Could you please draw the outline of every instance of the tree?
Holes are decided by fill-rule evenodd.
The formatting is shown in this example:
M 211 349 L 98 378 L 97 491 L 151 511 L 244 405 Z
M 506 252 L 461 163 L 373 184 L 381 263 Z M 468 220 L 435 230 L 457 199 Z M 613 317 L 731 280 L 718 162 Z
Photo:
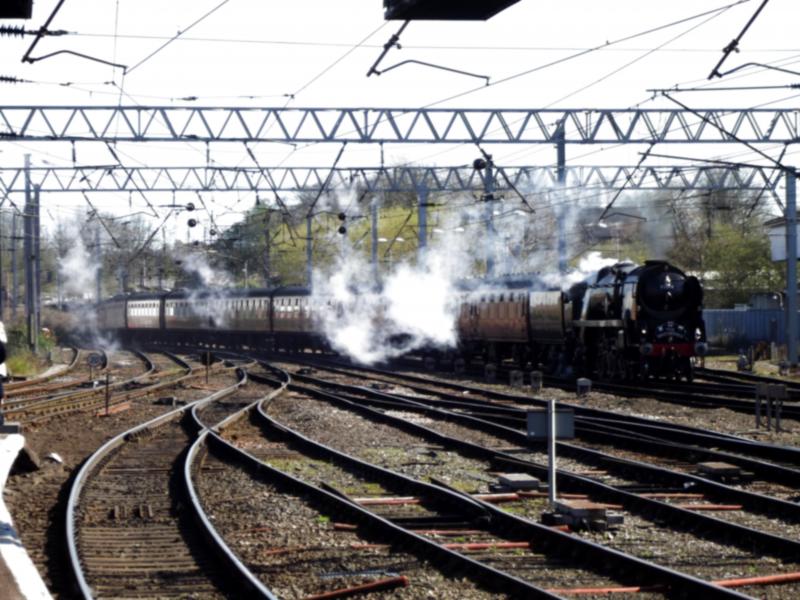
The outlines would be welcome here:
M 715 228 L 713 237 L 709 241 L 706 250 L 706 266 L 708 271 L 715 273 L 713 279 L 707 282 L 708 294 L 706 305 L 712 304 L 716 306 L 729 307 L 737 303 L 746 303 L 754 292 L 782 290 L 784 286 L 784 278 L 780 265 L 771 261 L 769 242 L 763 231 L 743 229 L 729 224 L 719 224 Z

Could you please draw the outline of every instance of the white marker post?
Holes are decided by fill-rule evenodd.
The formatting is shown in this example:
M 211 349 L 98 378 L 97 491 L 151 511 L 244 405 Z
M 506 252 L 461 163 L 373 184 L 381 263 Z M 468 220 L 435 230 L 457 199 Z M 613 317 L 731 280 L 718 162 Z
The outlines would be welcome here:
M 556 425 L 556 402 L 554 398 L 547 401 L 547 419 L 548 425 L 547 429 L 548 443 L 548 497 L 551 510 L 555 510 L 556 494 L 556 442 L 557 438 Z

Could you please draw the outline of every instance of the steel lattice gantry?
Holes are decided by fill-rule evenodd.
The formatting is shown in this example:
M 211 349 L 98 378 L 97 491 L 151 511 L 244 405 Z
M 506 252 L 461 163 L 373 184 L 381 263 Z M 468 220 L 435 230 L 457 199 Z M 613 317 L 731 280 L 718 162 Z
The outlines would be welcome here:
M 484 191 L 485 177 L 473 168 L 460 166 L 449 167 L 335 168 L 332 173 L 330 167 L 266 167 L 250 168 L 209 166 L 163 167 L 93 166 L 70 167 L 32 167 L 28 169 L 31 184 L 38 187 L 42 193 L 65 192 L 235 192 L 273 190 L 288 192 L 304 192 L 317 191 L 327 184 L 327 189 L 345 189 L 356 185 L 369 192 L 418 192 L 421 188 L 433 192 L 469 192 Z M 778 181 L 771 169 L 755 168 L 664 166 L 641 167 L 627 166 L 567 166 L 561 183 L 557 167 L 531 166 L 508 167 L 496 166 L 494 172 L 494 190 L 510 190 L 509 182 L 522 191 L 551 189 L 562 186 L 569 187 L 641 190 L 774 190 Z M 26 181 L 26 168 L 0 168 L 0 193 L 24 193 Z
M 495 143 L 528 144 L 575 143 L 584 144 L 609 143 L 794 143 L 800 140 L 800 109 L 699 109 L 695 111 L 680 109 L 431 109 L 409 108 L 284 108 L 131 106 L 0 106 L 0 138 L 13 140 L 66 141 L 201 141 L 314 143 L 319 142 L 394 143 Z

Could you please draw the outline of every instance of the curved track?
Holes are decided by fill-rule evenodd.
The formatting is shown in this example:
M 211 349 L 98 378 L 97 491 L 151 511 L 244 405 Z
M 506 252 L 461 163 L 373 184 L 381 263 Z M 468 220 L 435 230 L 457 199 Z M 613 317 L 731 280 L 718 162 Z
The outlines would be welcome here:
M 201 521 L 180 482 L 183 458 L 192 439 L 191 431 L 179 421 L 193 405 L 179 408 L 116 436 L 101 447 L 84 463 L 73 482 L 67 505 L 67 547 L 77 586 L 82 597 L 127 597 L 144 595 L 162 597 L 224 597 L 233 578 L 217 566 L 201 532 L 194 524 Z M 246 381 L 242 372 L 237 383 L 200 400 L 197 404 L 207 404 L 236 391 Z

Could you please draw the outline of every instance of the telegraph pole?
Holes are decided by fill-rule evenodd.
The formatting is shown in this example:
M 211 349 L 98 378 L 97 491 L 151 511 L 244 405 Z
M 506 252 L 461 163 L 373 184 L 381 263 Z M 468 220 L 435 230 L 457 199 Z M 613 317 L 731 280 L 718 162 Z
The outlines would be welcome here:
M 271 275 L 271 233 L 270 229 L 271 223 L 271 209 L 267 207 L 264 219 L 265 227 L 264 231 L 265 239 L 265 245 L 263 261 L 264 275 L 264 283 L 266 288 L 269 288 Z
M 1 209 L 0 211 L 0 320 L 4 320 L 4 314 L 5 302 L 4 295 L 6 291 L 6 287 L 4 279 L 4 274 L 2 265 L 3 259 L 3 248 L 2 246 L 4 237 L 3 232 L 3 214 Z
M 36 331 L 38 332 L 40 322 L 41 308 L 41 229 L 40 221 L 41 203 L 41 190 L 39 185 L 34 186 L 33 225 L 33 231 L 34 235 L 33 239 L 34 259 L 34 302 Z M 37 332 L 37 341 L 38 343 L 38 334 Z
M 31 187 L 30 172 L 30 154 L 25 154 L 25 201 L 23 219 L 23 261 L 25 281 L 25 311 L 28 346 L 34 350 L 36 333 L 35 325 L 34 284 L 35 271 L 34 267 L 33 218 L 33 191 Z
M 563 274 L 567 272 L 568 266 L 566 235 L 565 210 L 568 210 L 565 197 L 561 199 L 561 206 L 556 210 L 557 218 L 557 243 L 559 272 Z M 558 125 L 555 137 L 556 141 L 557 163 L 557 180 L 561 188 L 562 193 L 564 193 L 564 185 L 566 178 L 565 125 L 563 119 Z
M 491 155 L 484 153 L 485 160 L 481 158 L 475 160 L 473 164 L 475 169 L 484 171 L 484 195 L 483 199 L 485 203 L 484 217 L 486 225 L 486 238 L 485 242 L 486 254 L 486 275 L 490 277 L 494 275 L 496 257 L 495 256 L 495 243 L 496 233 L 494 225 L 494 166 Z
M 161 264 L 158 270 L 158 286 L 160 292 L 164 289 L 164 278 L 166 266 L 166 232 L 163 226 L 161 230 L 162 234 L 162 246 L 160 260 Z
M 378 204 L 377 197 L 374 196 L 370 204 L 371 236 L 371 262 L 373 273 L 373 279 L 377 284 L 379 276 L 378 263 L 378 240 L 379 236 L 378 211 Z
M 18 295 L 18 286 L 17 249 L 17 212 L 15 211 L 12 215 L 12 227 L 11 234 L 9 238 L 11 245 L 10 249 L 11 253 L 12 279 L 12 287 L 11 300 L 12 316 L 16 317 L 17 313 Z
M 41 308 L 41 273 L 40 250 L 40 188 L 37 184 L 34 188 L 34 192 L 32 208 L 31 230 L 32 236 L 31 245 L 33 253 L 32 260 L 32 288 L 31 292 L 32 304 L 32 326 L 33 334 L 32 339 L 34 352 L 38 354 Z
M 102 253 L 100 243 L 100 232 L 99 215 L 94 232 L 95 247 L 94 250 L 96 265 L 96 278 L 95 285 L 96 289 L 95 294 L 97 303 L 101 302 L 102 280 Z
M 798 361 L 798 292 L 797 269 L 798 251 L 797 228 L 796 181 L 798 174 L 796 170 L 790 168 L 786 173 L 786 198 L 785 221 L 786 232 L 787 286 L 786 302 L 787 318 L 787 359 L 791 366 L 796 366 Z
M 306 282 L 308 287 L 311 288 L 312 284 L 312 262 L 313 258 L 312 235 L 312 216 L 310 210 L 306 217 Z
M 418 205 L 418 246 L 417 261 L 419 264 L 422 260 L 426 249 L 427 241 L 427 214 L 429 190 L 425 184 L 417 185 Z

